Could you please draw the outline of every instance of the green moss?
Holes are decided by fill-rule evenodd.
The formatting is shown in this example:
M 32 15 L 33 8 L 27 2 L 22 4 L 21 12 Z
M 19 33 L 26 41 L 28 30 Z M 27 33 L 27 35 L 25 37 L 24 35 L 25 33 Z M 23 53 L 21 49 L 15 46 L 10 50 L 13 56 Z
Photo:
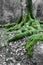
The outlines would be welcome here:
M 37 43 L 37 41 L 43 41 L 43 33 L 42 34 L 33 34 L 33 35 L 27 38 L 26 44 L 25 47 L 28 55 L 30 56 L 31 55 L 32 56 L 33 52 L 32 52 L 33 49 L 31 49 Z M 31 49 L 31 50 L 30 49 Z
M 32 35 L 32 34 L 37 32 L 37 30 L 33 29 L 35 28 L 30 27 L 30 30 L 24 29 L 22 28 L 21 30 L 17 30 L 22 32 L 20 32 L 11 38 L 7 39 L 7 42 L 9 42 L 17 40 L 24 37 L 30 35 L 28 36 Z
M 41 28 L 39 21 L 40 20 L 34 19 L 33 23 L 32 21 L 32 26 L 35 28 L 40 30 Z

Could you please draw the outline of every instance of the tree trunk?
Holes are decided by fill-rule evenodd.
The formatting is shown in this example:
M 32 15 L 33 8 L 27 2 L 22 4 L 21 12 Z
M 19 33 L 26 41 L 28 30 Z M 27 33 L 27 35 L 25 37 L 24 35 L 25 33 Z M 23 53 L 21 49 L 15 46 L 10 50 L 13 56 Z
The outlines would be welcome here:
M 34 18 L 33 16 L 33 12 L 31 11 L 33 11 L 32 6 L 32 0 L 26 0 L 26 8 L 28 15 L 29 13 L 31 17 Z

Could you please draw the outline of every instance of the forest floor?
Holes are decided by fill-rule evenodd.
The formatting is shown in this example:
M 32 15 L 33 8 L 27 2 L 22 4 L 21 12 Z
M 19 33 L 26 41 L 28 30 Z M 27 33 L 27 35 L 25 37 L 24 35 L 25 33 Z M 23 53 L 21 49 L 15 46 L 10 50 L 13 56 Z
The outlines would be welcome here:
M 25 43 L 25 38 L 22 39 L 14 42 L 12 42 L 8 44 L 6 45 L 8 46 L 4 46 L 3 39 L 5 37 L 7 37 L 3 34 L 1 33 L 3 33 L 3 29 L 0 29 L 0 37 L 1 35 L 0 42 L 0 65 L 30 65 L 28 64 L 33 65 L 32 61 L 30 60 L 32 59 L 29 59 L 26 53 L 26 51 L 24 47 Z
M 40 49 L 40 48 L 41 44 L 43 46 L 42 44 L 39 43 L 43 43 L 43 42 L 38 43 L 38 46 L 36 43 L 36 46 L 34 47 L 35 49 L 33 57 L 34 56 L 33 58 L 29 58 L 27 54 L 26 53 L 25 46 L 24 48 L 25 42 L 25 38 L 19 40 L 14 42 L 9 42 L 11 43 L 7 44 L 7 46 L 4 46 L 4 43 L 6 44 L 6 42 L 2 42 L 4 41 L 2 40 L 8 36 L 6 35 L 4 35 L 3 29 L 0 29 L 0 65 L 39 65 L 43 65 L 43 60 L 42 62 L 43 57 L 43 52 L 40 57 L 40 53 L 42 53 L 39 51 L 43 51 L 43 49 Z M 41 62 L 37 62 L 37 60 L 41 61 Z M 41 60 L 38 59 L 41 58 Z M 10 36 L 12 35 L 11 33 Z M 37 54 L 38 54 L 38 55 L 37 56 Z M 35 57 L 35 55 L 36 55 L 36 56 Z M 37 58 L 38 57 L 40 58 Z M 36 60 L 35 61 L 35 59 L 36 59 Z M 41 63 L 42 64 L 40 64 L 40 63 Z

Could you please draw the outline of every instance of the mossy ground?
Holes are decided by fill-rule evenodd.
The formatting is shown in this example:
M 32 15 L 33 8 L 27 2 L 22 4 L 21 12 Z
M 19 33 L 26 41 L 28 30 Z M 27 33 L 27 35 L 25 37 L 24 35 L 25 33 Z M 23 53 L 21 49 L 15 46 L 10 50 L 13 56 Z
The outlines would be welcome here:
M 17 33 L 10 38 L 6 39 L 7 43 L 20 39 L 26 36 L 28 36 L 26 39 L 26 43 L 25 47 L 28 55 L 31 56 L 32 56 L 33 52 L 32 54 L 33 50 L 33 48 L 32 48 L 37 42 L 38 41 L 43 41 L 43 33 L 41 34 L 39 34 L 39 32 L 41 29 L 41 27 L 40 20 L 34 19 L 32 19 L 30 15 L 26 14 L 23 20 L 22 19 L 21 15 L 20 18 L 14 23 L 4 25 L 2 26 L 0 24 L 0 27 L 2 27 L 5 29 L 5 33 L 11 34 L 9 33 L 17 31 Z

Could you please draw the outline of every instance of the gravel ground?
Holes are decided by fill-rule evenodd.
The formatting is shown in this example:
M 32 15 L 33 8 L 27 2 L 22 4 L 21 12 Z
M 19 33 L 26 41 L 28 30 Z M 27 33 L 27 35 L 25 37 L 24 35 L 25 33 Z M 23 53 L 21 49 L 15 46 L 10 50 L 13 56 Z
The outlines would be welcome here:
M 25 38 L 22 39 L 17 41 L 13 42 L 10 43 L 5 46 L 3 45 L 7 43 L 2 40 L 8 36 L 6 35 L 5 36 L 3 29 L 0 29 L 0 65 L 33 65 L 32 60 L 31 62 L 31 58 L 30 60 L 26 53 L 25 46 L 24 48 L 25 42 Z M 11 36 L 12 36 L 12 34 L 8 35 Z
M 31 60 L 31 58 L 30 60 L 26 53 L 26 51 L 24 47 L 25 42 L 25 38 L 22 39 L 11 43 L 10 43 L 6 46 L 0 48 L 0 65 L 34 65 L 34 64 Z

